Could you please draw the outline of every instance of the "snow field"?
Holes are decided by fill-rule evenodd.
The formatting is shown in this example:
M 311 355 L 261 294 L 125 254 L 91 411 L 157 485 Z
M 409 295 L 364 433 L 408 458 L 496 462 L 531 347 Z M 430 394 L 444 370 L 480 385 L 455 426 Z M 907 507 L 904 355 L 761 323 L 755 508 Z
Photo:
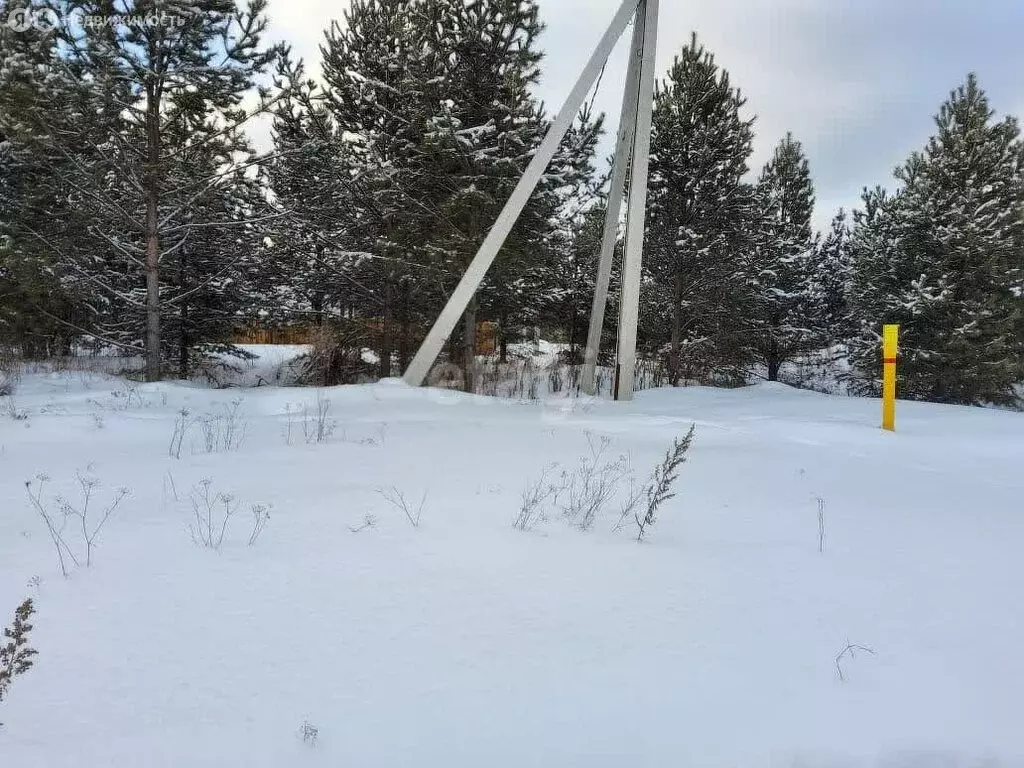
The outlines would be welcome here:
M 878 430 L 879 403 L 763 385 L 740 390 L 689 389 L 644 391 L 633 404 L 555 400 L 522 404 L 405 387 L 396 382 L 323 390 L 330 435 L 307 443 L 301 420 L 316 422 L 317 393 L 298 389 L 209 390 L 177 384 L 133 385 L 90 375 L 27 376 L 14 400 L 27 419 L 0 418 L 0 625 L 26 595 L 36 598 L 36 667 L 15 681 L 0 708 L 0 765 L 21 768 L 367 766 L 913 766 L 1024 765 L 1024 622 L 1019 611 L 1024 535 L 1024 415 L 900 402 L 896 435 Z M 614 503 L 587 533 L 553 518 L 526 534 L 511 528 L 522 490 L 553 462 L 570 470 L 588 450 L 587 434 L 609 438 L 613 457 L 626 452 L 641 479 L 694 421 L 697 438 L 676 490 L 642 545 L 630 530 L 614 532 Z M 62 577 L 43 522 L 29 504 L 24 482 L 45 472 L 44 500 L 76 498 L 75 471 L 100 478 L 99 504 L 124 486 L 132 490 L 99 536 L 93 565 Z M 190 497 L 206 479 L 238 505 L 219 552 L 197 546 L 187 530 L 194 517 Z M 245 435 L 237 449 L 206 453 L 202 416 L 223 413 L 237 400 Z M 393 487 L 424 508 L 417 528 L 377 491 Z M 192 422 L 178 460 L 167 455 L 175 423 L 184 407 Z M 273 505 L 266 528 L 250 548 L 251 505 Z M 317 728 L 315 743 L 301 737 L 304 724 Z M 826 534 L 819 552 L 819 498 Z

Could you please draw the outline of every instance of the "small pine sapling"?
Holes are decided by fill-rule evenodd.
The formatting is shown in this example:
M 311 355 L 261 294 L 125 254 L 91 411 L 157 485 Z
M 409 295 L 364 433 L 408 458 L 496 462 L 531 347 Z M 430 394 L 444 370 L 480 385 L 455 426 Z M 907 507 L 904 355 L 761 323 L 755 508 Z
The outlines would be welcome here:
M 29 622 L 34 610 L 33 601 L 29 597 L 15 610 L 15 618 L 12 626 L 4 629 L 3 634 L 5 642 L 0 647 L 0 701 L 2 701 L 14 678 L 28 671 L 33 665 L 32 657 L 38 652 L 30 647 L 28 636 L 33 627 Z
M 655 523 L 658 509 L 666 502 L 676 495 L 671 489 L 678 477 L 679 468 L 686 460 L 686 455 L 692 443 L 696 425 L 692 425 L 689 431 L 682 439 L 676 438 L 671 449 L 667 452 L 663 461 L 655 470 L 646 491 L 647 507 L 643 518 L 637 512 L 634 516 L 638 527 L 637 542 L 642 541 L 648 527 Z

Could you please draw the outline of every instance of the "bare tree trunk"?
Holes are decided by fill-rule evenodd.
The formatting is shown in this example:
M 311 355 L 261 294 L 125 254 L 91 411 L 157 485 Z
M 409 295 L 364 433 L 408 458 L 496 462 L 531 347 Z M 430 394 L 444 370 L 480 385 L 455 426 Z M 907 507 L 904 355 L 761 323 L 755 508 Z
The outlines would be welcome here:
M 453 366 L 462 362 L 462 342 L 461 335 L 456 328 L 446 342 L 448 362 Z
M 380 378 L 390 378 L 392 374 L 393 334 L 392 329 L 394 317 L 393 306 L 393 289 L 391 275 L 385 276 L 383 315 L 379 349 L 379 372 Z
M 145 266 L 146 288 L 146 321 L 145 352 L 146 356 L 145 375 L 146 381 L 159 381 L 161 376 L 159 274 L 159 238 L 157 230 L 157 214 L 158 202 L 155 190 L 149 189 L 146 194 L 146 257 Z
M 150 382 L 159 381 L 161 377 L 161 346 L 159 276 L 159 262 L 160 250 L 158 224 L 159 203 L 158 178 L 158 168 L 160 157 L 159 107 L 155 85 L 151 83 L 147 85 L 146 129 L 147 135 L 147 172 L 145 182 L 145 234 L 146 246 L 145 269 L 146 292 L 145 379 Z
M 187 299 L 181 303 L 179 315 L 180 319 L 179 348 L 179 377 L 183 380 L 187 380 L 189 375 L 189 340 L 187 327 L 189 319 L 189 304 Z M 179 288 L 184 294 L 187 290 L 186 285 L 187 248 L 183 246 L 179 252 Z
M 406 370 L 410 361 L 411 321 L 411 313 L 410 304 L 409 287 L 407 284 L 402 287 L 402 298 L 400 318 L 400 331 L 398 343 L 398 349 L 399 365 L 403 374 Z
M 189 376 L 189 340 L 186 327 L 188 320 L 188 304 L 184 303 L 181 309 L 181 328 L 179 344 L 179 375 L 182 380 L 187 380 Z
M 781 367 L 781 358 L 778 343 L 773 329 L 769 331 L 770 336 L 768 341 L 766 358 L 767 368 L 767 376 L 769 381 L 777 381 Z
M 467 307 L 464 316 L 463 360 L 464 390 L 471 394 L 475 389 L 476 326 L 478 302 L 475 295 Z
M 575 305 L 571 308 L 569 320 L 569 332 L 568 336 L 569 354 L 569 362 L 576 363 L 578 349 L 577 328 L 577 313 Z
M 325 303 L 325 296 L 323 291 L 314 289 L 310 299 L 310 304 L 313 315 L 313 325 L 317 328 L 322 328 L 325 321 L 324 313 Z M 317 264 L 322 264 L 324 261 L 324 254 L 325 248 L 321 245 L 317 245 L 315 249 Z
M 777 381 L 781 367 L 782 357 L 778 339 L 777 331 L 781 322 L 778 312 L 772 312 L 769 318 L 768 337 L 766 348 L 766 356 L 767 376 L 769 381 Z
M 499 339 L 500 351 L 500 363 L 506 364 L 508 360 L 508 345 L 507 322 L 507 317 L 500 317 L 497 329 Z
M 680 385 L 681 369 L 682 305 L 683 287 L 682 273 L 677 272 L 674 276 L 673 293 L 673 304 L 671 334 L 671 347 L 669 365 L 669 372 L 672 386 L 676 387 Z

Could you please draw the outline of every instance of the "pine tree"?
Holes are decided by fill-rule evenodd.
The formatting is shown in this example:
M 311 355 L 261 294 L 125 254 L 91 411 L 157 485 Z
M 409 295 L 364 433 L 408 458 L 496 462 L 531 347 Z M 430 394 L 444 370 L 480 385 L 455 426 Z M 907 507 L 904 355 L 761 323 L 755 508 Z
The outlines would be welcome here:
M 861 330 L 850 351 L 863 388 L 874 389 L 879 362 L 878 335 L 882 323 L 896 322 L 901 325 L 900 392 L 902 397 L 963 404 L 1016 403 L 1014 388 L 1024 374 L 1024 336 L 1020 332 L 1021 304 L 1019 294 L 1024 244 L 1024 151 L 1016 118 L 997 120 L 973 74 L 942 106 L 936 118 L 937 130 L 922 153 L 914 153 L 895 175 L 903 185 L 900 194 L 890 200 L 876 194 L 866 215 L 859 216 L 854 239 L 857 264 L 856 310 Z
M 58 106 L 62 100 L 59 90 L 41 77 L 56 54 L 54 45 L 34 27 L 18 33 L 9 25 L 0 22 L 0 347 L 14 347 L 29 357 L 53 351 L 52 343 L 60 334 L 51 318 L 66 314 L 57 297 L 62 296 L 50 274 L 51 262 L 41 239 L 53 239 L 66 216 L 52 216 L 59 206 L 57 174 L 45 173 L 40 157 L 32 152 L 26 142 L 16 139 L 27 126 L 17 116 L 30 104 Z M 6 20 L 11 10 L 6 0 L 0 0 L 0 20 Z M 35 234 L 44 229 L 47 233 L 37 238 Z
M 81 311 L 81 302 L 64 290 L 54 273 L 52 257 L 44 243 L 71 238 L 70 217 L 58 193 L 59 182 L 33 159 L 29 152 L 17 149 L 0 134 L 0 347 L 16 347 L 27 358 L 66 354 L 75 334 L 69 327 L 88 324 Z
M 902 203 L 900 193 L 892 195 L 880 186 L 862 191 L 862 208 L 853 210 L 849 245 L 854 267 L 849 296 L 851 335 L 849 341 L 851 362 L 855 376 L 850 381 L 853 391 L 877 396 L 881 386 L 881 325 L 888 323 L 901 323 L 906 316 L 899 302 L 899 286 L 914 279 L 913 270 L 907 270 L 908 263 L 900 249 L 898 225 Z
M 382 375 L 389 375 L 396 334 L 399 363 L 405 365 L 418 335 L 432 322 L 496 218 L 548 126 L 532 90 L 538 75 L 537 37 L 541 29 L 535 2 L 522 0 L 482 0 L 470 3 L 452 0 L 357 0 L 346 15 L 345 24 L 332 26 L 324 47 L 325 98 L 342 144 L 351 184 L 347 231 L 352 249 L 363 254 L 354 277 L 373 294 L 356 297 L 357 312 L 380 329 L 377 343 Z M 559 172 L 569 170 L 556 165 L 527 209 L 449 343 L 450 357 L 463 363 L 467 388 L 472 387 L 476 323 L 486 317 L 506 328 L 536 311 L 536 303 L 528 298 L 531 282 L 544 263 L 559 204 L 557 190 Z
M 811 227 L 814 193 L 808 164 L 800 144 L 789 133 L 777 147 L 772 158 L 763 169 L 757 187 L 761 218 L 757 255 L 759 295 L 752 329 L 757 338 L 759 355 L 766 368 L 768 381 L 777 381 L 783 363 L 808 350 L 812 344 L 810 295 L 814 250 Z
M 539 77 L 540 54 L 535 45 L 542 28 L 535 0 L 435 0 L 432 11 L 445 23 L 432 23 L 424 31 L 432 49 L 445 53 L 439 72 L 427 91 L 431 103 L 441 104 L 442 109 L 430 119 L 425 138 L 427 172 L 441 192 L 436 208 L 443 225 L 434 237 L 434 266 L 448 274 L 451 288 L 461 277 L 511 193 L 549 126 L 532 91 Z M 543 185 L 521 216 L 483 284 L 465 311 L 461 337 L 465 389 L 473 389 L 477 323 L 481 310 L 506 326 L 521 309 L 521 281 L 540 263 L 551 217 L 558 202 L 544 194 L 552 189 Z
M 675 385 L 686 375 L 706 375 L 711 368 L 742 369 L 750 362 L 752 344 L 743 318 L 751 311 L 752 289 L 749 278 L 750 226 L 754 216 L 754 189 L 742 182 L 752 150 L 752 121 L 739 115 L 746 101 L 732 85 L 728 74 L 694 36 L 674 62 L 665 81 L 656 88 L 653 122 L 650 191 L 645 266 L 648 278 L 641 320 L 645 338 L 659 346 L 668 344 L 670 377 Z
M 259 234 L 257 223 L 266 213 L 262 186 L 242 170 L 223 177 L 184 207 L 165 230 L 168 244 L 162 259 L 162 358 L 176 364 L 176 376 L 187 379 L 199 364 L 227 356 L 246 359 L 251 356 L 231 343 L 231 337 L 248 305 L 248 286 L 251 282 L 252 254 L 257 251 Z M 218 173 L 205 146 L 200 146 L 194 158 L 182 153 L 181 167 L 199 178 L 212 176 Z
M 551 261 L 543 273 L 543 281 L 538 281 L 537 290 L 544 298 L 539 313 L 540 325 L 564 335 L 562 339 L 568 346 L 568 359 L 574 363 L 581 362 L 587 334 L 603 231 L 604 208 L 594 208 L 587 212 L 580 221 L 570 225 L 571 229 L 560 234 L 559 241 L 551 251 Z
M 267 312 L 272 323 L 303 320 L 318 326 L 339 321 L 345 309 L 350 305 L 356 284 L 350 278 L 355 257 L 345 246 L 348 233 L 367 217 L 361 209 L 358 217 L 352 213 L 357 201 L 351 197 L 347 176 L 349 171 L 348 155 L 316 83 L 306 77 L 303 62 L 294 62 L 287 51 L 278 64 L 278 84 L 287 95 L 276 107 L 273 126 L 274 155 L 267 167 L 267 182 L 282 216 L 266 229 L 269 243 L 265 257 L 260 260 L 260 296 L 256 306 Z
M 48 76 L 61 82 L 65 98 L 60 115 L 40 100 L 18 104 L 10 123 L 15 139 L 28 143 L 53 167 L 54 158 L 66 166 L 59 176 L 71 204 L 87 221 L 73 249 L 51 241 L 63 285 L 87 297 L 100 340 L 145 353 L 147 380 L 160 378 L 164 360 L 176 354 L 177 338 L 170 344 L 161 331 L 166 315 L 175 313 L 183 295 L 196 296 L 196 281 L 183 292 L 172 290 L 163 270 L 207 228 L 238 226 L 238 221 L 213 221 L 196 214 L 210 197 L 226 190 L 236 170 L 253 162 L 243 131 L 246 121 L 268 106 L 267 92 L 259 90 L 260 102 L 254 111 L 241 109 L 241 101 L 275 57 L 277 50 L 261 48 L 265 0 L 254 0 L 243 10 L 232 0 L 202 0 L 172 3 L 141 0 L 117 9 L 123 15 L 163 19 L 157 24 L 127 20 L 102 26 L 76 25 L 72 16 L 110 16 L 115 10 L 104 0 L 83 4 L 60 3 L 60 17 L 68 21 L 54 32 L 58 53 L 48 64 Z M 213 285 L 209 272 L 197 285 Z
M 394 351 L 403 368 L 419 338 L 436 317 L 489 230 L 550 125 L 532 91 L 539 74 L 536 42 L 542 28 L 534 0 L 355 0 L 342 23 L 332 26 L 323 47 L 325 88 L 322 101 L 329 113 L 335 169 L 329 173 L 344 189 L 345 209 L 336 229 L 348 252 L 360 255 L 344 268 L 351 277 L 351 312 L 373 330 L 382 375 L 389 375 Z M 593 199 L 593 156 L 602 123 L 587 114 L 568 136 L 448 344 L 449 360 L 462 362 L 466 388 L 472 387 L 478 321 L 497 322 L 503 357 L 514 326 L 539 320 L 547 310 L 552 291 L 543 285 L 554 263 L 568 255 L 580 217 Z M 326 156 L 307 162 L 323 168 L 330 162 Z M 291 121 L 298 135 L 305 129 Z
M 595 154 L 603 129 L 603 114 L 594 118 L 589 107 L 585 107 L 565 136 L 547 174 L 542 180 L 538 197 L 543 197 L 547 208 L 554 207 L 549 219 L 550 231 L 545 239 L 545 260 L 521 281 L 522 289 L 519 293 L 518 316 L 525 324 L 542 326 L 569 344 L 568 360 L 579 361 L 586 341 L 604 225 L 604 198 L 601 191 L 604 181 L 594 167 Z
M 432 272 L 425 268 L 424 244 L 433 240 L 436 212 L 432 182 L 421 163 L 427 121 L 439 104 L 428 102 L 424 90 L 436 76 L 443 53 L 426 39 L 434 4 L 423 0 L 356 0 L 345 14 L 344 24 L 333 24 L 322 47 L 326 105 L 336 128 L 339 162 L 348 169 L 345 175 L 352 180 L 345 236 L 347 247 L 364 255 L 351 268 L 352 305 L 374 330 L 381 376 L 390 376 L 395 348 L 403 368 L 411 355 L 413 327 L 421 317 L 420 306 L 436 295 Z
M 816 250 L 810 284 L 810 314 L 809 321 L 816 344 L 822 347 L 830 347 L 844 342 L 851 335 L 850 300 L 854 270 L 850 228 L 847 213 L 841 208 L 833 218 L 828 234 L 820 242 Z

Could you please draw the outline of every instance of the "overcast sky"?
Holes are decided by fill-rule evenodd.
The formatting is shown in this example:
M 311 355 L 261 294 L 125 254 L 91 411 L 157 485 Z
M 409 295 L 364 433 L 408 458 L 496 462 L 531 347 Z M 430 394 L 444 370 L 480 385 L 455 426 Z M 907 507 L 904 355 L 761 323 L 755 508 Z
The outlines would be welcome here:
M 748 114 L 757 116 L 753 169 L 758 170 L 788 129 L 805 145 L 817 191 L 816 226 L 826 228 L 835 208 L 856 206 L 861 188 L 879 183 L 892 187 L 891 170 L 913 150 L 923 146 L 932 130 L 932 118 L 946 95 L 974 70 L 997 112 L 1024 116 L 1024 0 L 661 0 L 658 66 L 659 78 L 694 30 L 746 96 Z M 558 109 L 622 0 L 540 0 L 541 16 L 547 27 L 540 44 L 546 55 L 540 94 L 551 113 Z M 348 0 L 270 0 L 271 38 L 288 41 L 314 72 L 319 68 L 318 45 L 330 20 L 340 18 Z M 613 55 L 595 104 L 609 115 L 609 129 L 613 131 L 619 108 L 628 40 L 624 40 Z

